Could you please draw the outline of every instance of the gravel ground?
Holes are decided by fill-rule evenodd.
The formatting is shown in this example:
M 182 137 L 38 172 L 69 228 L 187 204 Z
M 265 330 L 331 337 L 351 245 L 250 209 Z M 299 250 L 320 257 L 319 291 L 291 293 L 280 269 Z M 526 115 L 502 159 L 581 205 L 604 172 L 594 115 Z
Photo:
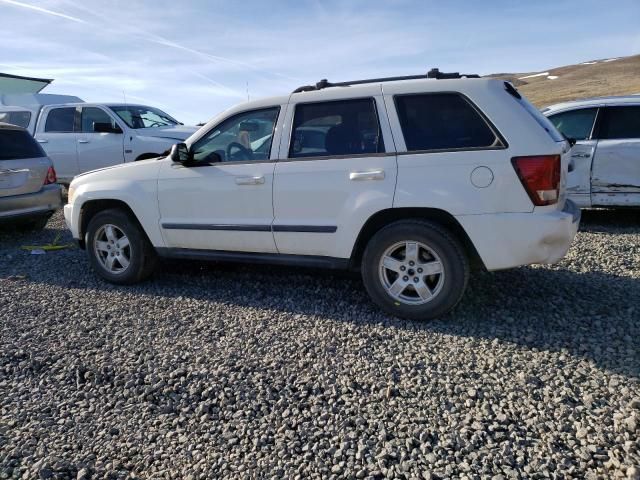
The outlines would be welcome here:
M 358 278 L 345 274 L 266 267 L 166 263 L 148 283 L 128 288 L 105 285 L 90 272 L 84 253 L 75 248 L 36 257 L 18 249 L 21 244 L 45 244 L 62 232 L 62 243 L 71 240 L 58 213 L 41 234 L 17 234 L 4 230 L 0 242 L 0 478 L 310 478 L 640 478 L 640 213 L 587 212 L 580 232 L 566 259 L 558 265 L 473 275 L 464 300 L 451 316 L 428 323 L 401 322 L 383 315 L 371 305 Z

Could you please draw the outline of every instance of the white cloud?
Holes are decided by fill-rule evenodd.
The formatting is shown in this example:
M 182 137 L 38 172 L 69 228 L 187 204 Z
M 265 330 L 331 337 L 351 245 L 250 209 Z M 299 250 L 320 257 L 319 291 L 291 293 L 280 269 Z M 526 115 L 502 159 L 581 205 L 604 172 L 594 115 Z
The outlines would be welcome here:
M 79 18 L 62 13 L 50 10 L 37 6 L 27 3 L 14 0 L 0 0 L 0 2 L 4 3 L 18 7 L 28 9 L 40 13 L 57 17 L 79 23 L 86 23 L 85 21 Z

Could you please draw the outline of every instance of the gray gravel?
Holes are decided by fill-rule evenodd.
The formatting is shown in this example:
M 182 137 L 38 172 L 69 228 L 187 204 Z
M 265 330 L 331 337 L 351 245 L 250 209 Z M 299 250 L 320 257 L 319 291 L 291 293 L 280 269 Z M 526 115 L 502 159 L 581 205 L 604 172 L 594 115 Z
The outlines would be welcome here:
M 63 231 L 62 242 L 71 241 L 58 213 L 42 233 L 18 235 L 6 230 L 0 240 L 0 478 L 158 478 L 490 478 L 640 478 L 640 213 L 588 212 L 569 256 L 559 265 L 474 275 L 462 304 L 447 318 L 423 324 L 387 318 L 371 305 L 358 278 L 346 274 L 232 265 L 164 264 L 152 281 L 128 288 L 105 285 L 90 272 L 84 253 L 76 249 L 35 256 L 19 250 L 19 245 L 48 242 Z

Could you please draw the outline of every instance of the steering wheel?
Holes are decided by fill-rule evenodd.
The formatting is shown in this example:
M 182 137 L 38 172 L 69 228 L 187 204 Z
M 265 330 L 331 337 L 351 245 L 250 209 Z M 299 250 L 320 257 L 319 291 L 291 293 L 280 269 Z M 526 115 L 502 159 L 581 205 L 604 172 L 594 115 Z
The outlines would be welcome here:
M 237 142 L 231 142 L 226 149 L 226 155 L 227 161 L 240 160 L 252 160 L 253 154 L 252 150 Z M 239 151 L 232 155 L 232 149 L 236 147 Z M 239 155 L 243 158 L 234 158 Z

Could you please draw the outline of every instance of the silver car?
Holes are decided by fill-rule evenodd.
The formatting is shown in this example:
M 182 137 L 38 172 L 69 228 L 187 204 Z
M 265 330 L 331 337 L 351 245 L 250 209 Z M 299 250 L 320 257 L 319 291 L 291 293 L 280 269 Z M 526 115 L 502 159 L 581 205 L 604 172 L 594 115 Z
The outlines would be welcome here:
M 572 167 L 567 180 L 567 192 L 570 198 L 581 207 L 640 207 L 640 94 L 629 96 L 592 98 L 561 103 L 546 108 L 542 111 L 563 134 L 577 141 L 571 151 Z
M 46 155 L 40 146 L 26 130 L 20 127 L 0 122 L 0 223 L 16 222 L 20 225 L 36 229 L 43 229 L 51 215 L 62 206 L 61 186 L 56 183 L 56 175 L 51 161 Z

